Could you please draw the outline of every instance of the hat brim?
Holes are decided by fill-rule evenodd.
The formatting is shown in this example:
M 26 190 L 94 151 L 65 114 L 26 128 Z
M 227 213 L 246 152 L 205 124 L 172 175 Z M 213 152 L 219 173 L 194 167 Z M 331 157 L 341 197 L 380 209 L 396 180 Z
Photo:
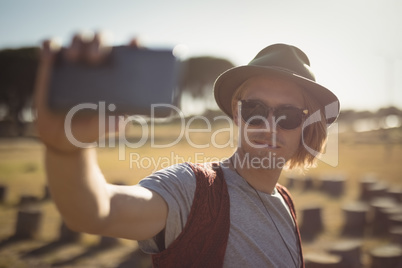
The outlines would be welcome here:
M 232 68 L 221 74 L 214 83 L 214 94 L 216 102 L 222 111 L 232 118 L 232 106 L 231 108 L 232 97 L 237 88 L 245 81 L 252 77 L 262 75 L 277 75 L 293 81 L 299 85 L 307 92 L 309 96 L 315 99 L 320 105 L 323 112 L 325 112 L 329 109 L 333 110 L 325 116 L 328 124 L 332 124 L 336 119 L 339 113 L 340 105 L 338 98 L 330 90 L 314 81 L 277 67 L 267 67 L 246 65 L 248 66 L 241 66 Z M 336 106 L 335 112 L 333 111 Z

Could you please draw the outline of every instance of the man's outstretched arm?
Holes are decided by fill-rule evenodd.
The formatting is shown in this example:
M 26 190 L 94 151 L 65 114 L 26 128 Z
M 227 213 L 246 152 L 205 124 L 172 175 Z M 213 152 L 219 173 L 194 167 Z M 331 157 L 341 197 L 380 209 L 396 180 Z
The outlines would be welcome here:
M 95 149 L 85 149 L 69 154 L 65 154 L 48 149 L 46 153 L 46 168 L 49 187 L 54 201 L 64 220 L 69 227 L 78 231 L 137 240 L 141 240 L 153 237 L 165 227 L 168 210 L 166 203 L 158 194 L 140 186 L 126 186 L 112 185 L 107 183 L 99 167 L 97 162 Z
M 166 203 L 159 195 L 139 186 L 121 186 L 111 185 L 107 183 L 97 163 L 96 150 L 87 148 L 78 148 L 71 144 L 66 135 L 64 127 L 65 114 L 54 113 L 47 107 L 47 96 L 49 79 L 55 54 L 49 40 L 44 43 L 35 89 L 35 106 L 37 113 L 36 125 L 39 136 L 47 148 L 45 154 L 47 178 L 52 197 L 67 225 L 74 230 L 91 233 L 139 240 L 151 238 L 165 227 L 168 210 Z M 76 139 L 84 143 L 96 142 L 99 138 L 98 125 L 100 119 L 97 115 L 91 116 L 77 116 L 73 118 L 70 126 L 71 132 Z M 91 54 L 90 58 L 96 61 L 102 56 L 99 39 L 95 36 L 94 40 L 89 45 L 84 43 L 80 38 L 76 36 L 66 54 L 71 59 L 83 53 Z

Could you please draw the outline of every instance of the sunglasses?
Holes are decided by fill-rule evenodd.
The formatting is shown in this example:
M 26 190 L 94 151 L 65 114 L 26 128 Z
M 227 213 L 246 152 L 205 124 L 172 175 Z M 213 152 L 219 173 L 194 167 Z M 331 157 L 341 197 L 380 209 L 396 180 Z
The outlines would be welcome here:
M 267 124 L 267 119 L 271 110 L 275 120 L 275 124 L 276 124 L 281 128 L 287 130 L 291 130 L 296 128 L 300 126 L 303 121 L 303 119 L 308 113 L 308 109 L 302 109 L 292 106 L 282 106 L 275 108 L 266 106 L 265 104 L 257 100 L 240 100 L 238 103 L 240 107 L 241 116 L 244 121 L 250 125 L 255 126 L 262 126 Z

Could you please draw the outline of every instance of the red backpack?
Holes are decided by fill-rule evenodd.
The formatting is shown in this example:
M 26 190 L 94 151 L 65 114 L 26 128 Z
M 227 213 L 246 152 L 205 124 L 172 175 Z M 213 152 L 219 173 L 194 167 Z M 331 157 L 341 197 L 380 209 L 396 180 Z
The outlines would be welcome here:
M 222 267 L 226 249 L 229 234 L 230 222 L 230 204 L 228 191 L 226 183 L 224 179 L 222 170 L 218 163 L 214 163 L 209 165 L 188 163 L 194 171 L 196 178 L 196 187 L 192 207 L 185 226 L 179 236 L 165 250 L 164 241 L 164 231 L 157 236 L 157 243 L 161 252 L 157 254 L 152 255 L 153 266 L 166 268 L 171 267 Z M 302 258 L 301 267 L 304 267 L 300 234 L 296 219 L 295 209 L 290 195 L 287 189 L 279 184 L 276 187 L 288 206 L 296 226 L 295 231 L 299 243 L 300 255 Z

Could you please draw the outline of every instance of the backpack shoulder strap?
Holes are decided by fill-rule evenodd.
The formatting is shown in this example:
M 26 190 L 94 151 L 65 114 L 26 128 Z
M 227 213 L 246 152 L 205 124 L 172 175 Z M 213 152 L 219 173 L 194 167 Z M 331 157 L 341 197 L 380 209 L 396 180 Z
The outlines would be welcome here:
M 301 267 L 303 268 L 305 267 L 302 249 L 301 237 L 300 232 L 297 221 L 296 215 L 296 211 L 294 205 L 293 200 L 287 188 L 277 183 L 276 188 L 283 198 L 289 208 L 293 220 L 295 224 L 295 230 L 296 236 L 298 240 L 299 248 L 301 259 Z
M 171 243 L 167 249 L 152 256 L 154 267 L 222 267 L 229 234 L 230 222 L 230 207 L 229 196 L 226 183 L 224 179 L 222 170 L 218 163 L 206 164 L 194 164 L 188 163 L 195 175 L 196 179 L 196 188 L 189 216 L 185 225 L 179 236 Z

